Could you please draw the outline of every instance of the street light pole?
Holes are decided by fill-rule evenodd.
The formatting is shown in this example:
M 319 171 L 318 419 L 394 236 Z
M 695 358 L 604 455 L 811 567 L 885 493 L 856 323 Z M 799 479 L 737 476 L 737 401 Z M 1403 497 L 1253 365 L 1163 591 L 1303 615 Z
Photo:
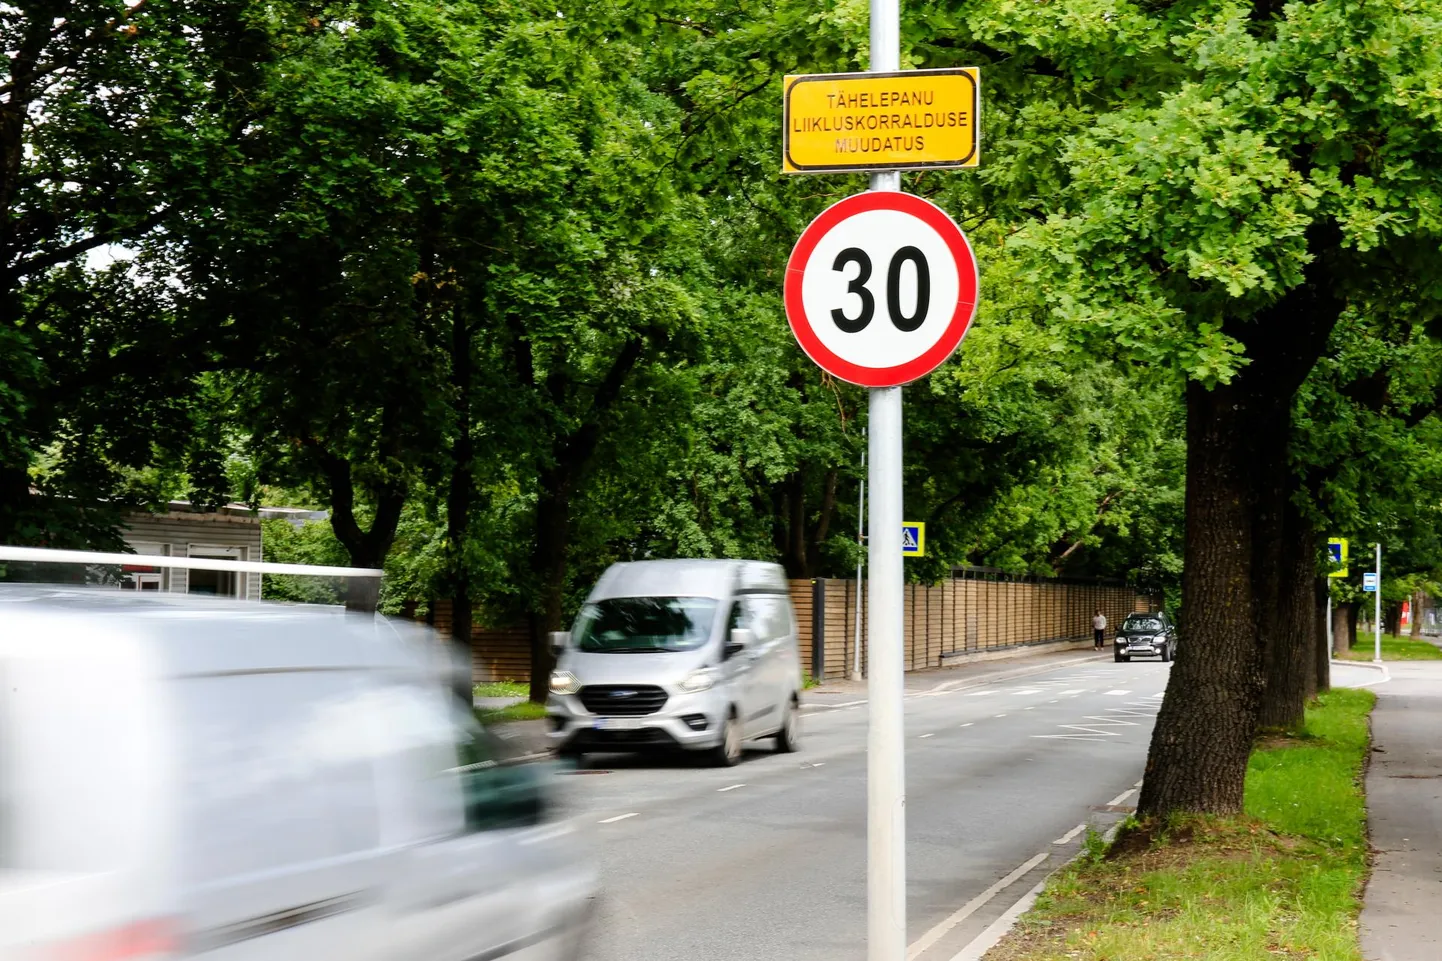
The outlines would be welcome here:
M 1374 661 L 1378 663 L 1382 662 L 1381 649 L 1382 627 L 1381 621 L 1382 551 L 1381 543 L 1377 543 L 1375 548 L 1376 552 L 1375 567 L 1377 580 L 1374 604 L 1374 623 L 1375 645 Z

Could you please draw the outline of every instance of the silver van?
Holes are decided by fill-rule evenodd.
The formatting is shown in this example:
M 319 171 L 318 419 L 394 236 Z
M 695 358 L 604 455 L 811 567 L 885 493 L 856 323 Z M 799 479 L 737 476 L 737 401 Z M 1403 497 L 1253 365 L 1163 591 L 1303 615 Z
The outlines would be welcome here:
M 777 564 L 727 560 L 664 560 L 615 564 L 607 570 L 591 592 L 571 631 L 553 636 L 559 662 L 551 677 L 547 709 L 551 742 L 562 755 L 667 748 L 707 751 L 716 764 L 731 766 L 740 759 L 744 740 L 772 737 L 779 751 L 792 752 L 800 747 L 799 698 L 802 683 L 797 624 L 783 569 Z
M 210 961 L 471 961 L 478 958 L 572 959 L 580 952 L 597 881 L 547 811 L 546 767 L 514 763 L 453 693 L 455 662 L 446 645 L 421 628 L 342 611 L 112 590 L 0 584 L 0 961 L 115 961 L 202 956 Z

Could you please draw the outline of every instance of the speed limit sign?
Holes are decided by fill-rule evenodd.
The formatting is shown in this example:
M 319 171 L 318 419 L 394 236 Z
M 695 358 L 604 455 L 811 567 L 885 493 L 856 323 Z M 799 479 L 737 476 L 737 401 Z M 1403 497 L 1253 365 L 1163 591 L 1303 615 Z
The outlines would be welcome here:
M 886 191 L 872 191 L 844 199 L 825 210 L 805 229 L 790 255 L 785 281 L 785 305 L 789 324 L 802 349 L 819 366 L 842 380 L 868 387 L 894 387 L 917 379 L 933 371 L 954 351 L 966 333 L 975 312 L 978 287 L 977 265 L 971 247 L 959 227 L 939 207 L 915 195 Z

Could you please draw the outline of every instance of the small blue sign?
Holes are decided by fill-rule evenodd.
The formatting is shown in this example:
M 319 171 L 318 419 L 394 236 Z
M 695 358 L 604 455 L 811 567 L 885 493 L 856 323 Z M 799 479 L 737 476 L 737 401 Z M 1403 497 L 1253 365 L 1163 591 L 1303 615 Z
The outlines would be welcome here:
M 1364 592 L 1376 592 L 1378 589 L 1378 575 L 1374 572 L 1364 572 L 1363 577 L 1363 588 Z
M 903 557 L 925 557 L 925 522 L 905 522 L 903 526 L 902 549 Z

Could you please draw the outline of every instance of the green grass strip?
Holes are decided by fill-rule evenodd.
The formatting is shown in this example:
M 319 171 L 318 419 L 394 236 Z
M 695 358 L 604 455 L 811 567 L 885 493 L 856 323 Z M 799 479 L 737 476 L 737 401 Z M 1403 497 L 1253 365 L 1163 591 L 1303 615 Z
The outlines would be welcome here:
M 1381 652 L 1383 661 L 1410 660 L 1442 660 L 1442 648 L 1429 642 L 1383 634 Z M 1375 634 L 1359 635 L 1353 648 L 1338 656 L 1344 660 L 1372 661 L 1375 655 Z
M 1370 691 L 1336 689 L 1308 709 L 1304 735 L 1265 741 L 1254 750 L 1247 773 L 1244 816 L 1232 818 L 1179 817 L 1142 843 L 1123 844 L 1106 856 L 1099 849 L 1058 873 L 1013 933 L 987 955 L 987 961 L 1342 961 L 1360 961 L 1357 925 L 1367 854 L 1361 773 L 1369 742 L 1368 715 L 1376 698 Z

